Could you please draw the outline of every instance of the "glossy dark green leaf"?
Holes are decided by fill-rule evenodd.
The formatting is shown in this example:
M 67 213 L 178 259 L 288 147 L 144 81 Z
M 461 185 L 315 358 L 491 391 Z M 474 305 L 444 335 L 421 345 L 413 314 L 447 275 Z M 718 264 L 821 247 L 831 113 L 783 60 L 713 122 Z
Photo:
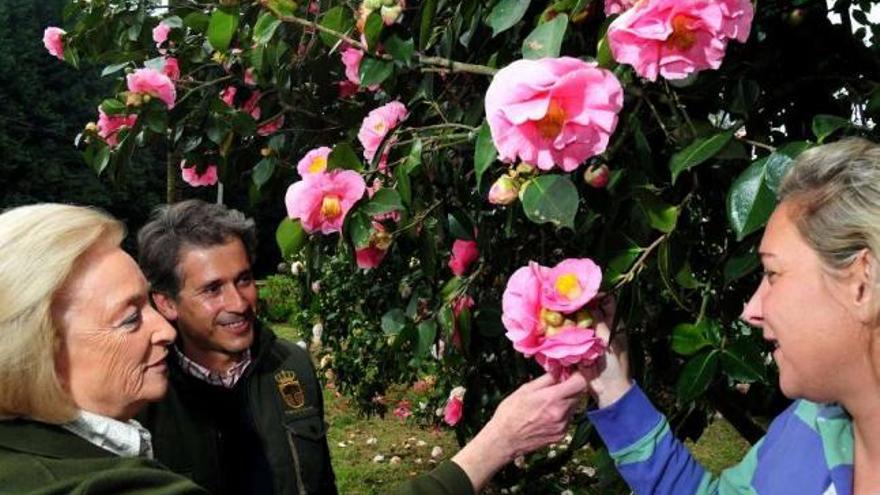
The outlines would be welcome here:
M 109 65 L 104 68 L 101 73 L 101 77 L 105 77 L 105 76 L 113 74 L 122 70 L 126 67 L 130 65 L 131 62 L 127 61 L 125 62 Z
M 381 17 L 378 11 L 373 11 L 367 18 L 364 27 L 363 34 L 368 49 L 371 53 L 375 53 L 384 25 Z
M 708 332 L 710 325 L 716 324 L 707 319 L 705 319 L 696 324 L 684 323 L 676 325 L 672 330 L 671 347 L 673 351 L 681 355 L 690 356 L 707 347 L 712 346 L 712 342 Z
M 825 139 L 833 134 L 840 129 L 849 128 L 853 126 L 852 122 L 848 119 L 832 115 L 817 115 L 813 118 L 812 125 L 812 132 L 816 137 L 819 144 L 823 143 Z
M 362 61 L 359 69 L 360 83 L 360 87 L 367 87 L 383 83 L 393 73 L 394 67 L 392 62 L 371 57 L 365 57 Z
M 484 120 L 477 133 L 474 156 L 474 165 L 476 174 L 477 190 L 480 190 L 482 178 L 487 169 L 494 163 L 497 157 L 497 152 L 491 137 L 491 132 L 489 128 L 488 123 Z
M 398 166 L 394 168 L 394 176 L 396 180 L 396 184 L 395 187 L 400 196 L 402 203 L 407 207 L 412 204 L 412 196 L 411 183 L 408 170 L 405 166 Z
M 395 336 L 399 334 L 407 324 L 407 318 L 403 310 L 399 308 L 395 308 L 386 312 L 381 319 L 381 327 L 385 335 Z
M 465 210 L 455 209 L 448 214 L 447 218 L 449 226 L 449 231 L 452 236 L 457 239 L 472 240 L 474 239 L 475 228 L 472 220 Z
M 125 114 L 129 113 L 126 105 L 122 102 L 116 99 L 104 99 L 100 105 L 101 110 L 106 114 L 111 115 L 121 114 Z
M 252 179 L 255 185 L 259 188 L 263 186 L 272 176 L 274 172 L 276 163 L 276 159 L 272 158 L 263 158 L 254 168 L 252 174 Z
M 369 245 L 373 230 L 371 217 L 365 214 L 361 211 L 356 211 L 350 214 L 345 226 L 351 237 L 353 245 L 357 249 L 363 248 Z
M 752 272 L 760 266 L 760 260 L 756 252 L 753 249 L 746 252 L 735 255 L 728 259 L 725 264 L 723 272 L 724 276 L 724 284 L 727 285 L 736 280 Z
M 536 59 L 548 57 L 558 57 L 560 52 L 563 40 L 565 36 L 568 25 L 568 16 L 564 14 L 559 14 L 551 20 L 538 26 L 527 36 L 522 45 L 522 52 L 523 58 L 530 59 Z
M 706 391 L 714 378 L 717 370 L 720 351 L 713 349 L 692 357 L 684 366 L 678 379 L 676 388 L 678 397 L 681 402 L 690 402 Z
M 534 223 L 550 223 L 558 227 L 574 228 L 574 221 L 577 211 L 579 200 L 578 192 L 571 180 L 566 176 L 548 174 L 532 179 L 525 184 L 520 192 L 523 209 L 527 217 Z
M 344 169 L 359 171 L 363 170 L 363 164 L 358 157 L 351 145 L 345 142 L 341 142 L 334 146 L 331 152 L 328 156 L 327 170 Z
M 268 12 L 262 12 L 253 28 L 253 38 L 256 43 L 265 45 L 270 42 L 277 29 L 281 24 L 281 20 Z
M 408 174 L 414 174 L 421 165 L 422 163 L 422 156 L 423 144 L 421 138 L 415 138 L 412 144 L 405 160 L 403 166 Z
M 210 23 L 210 16 L 202 12 L 192 12 L 185 16 L 183 20 L 184 23 L 187 27 L 196 32 L 203 33 L 207 30 Z
M 646 191 L 638 193 L 638 204 L 648 221 L 648 224 L 653 228 L 665 233 L 672 232 L 675 228 L 680 210 L 677 206 L 669 205 L 653 194 Z
M 761 354 L 757 346 L 750 342 L 744 340 L 740 340 L 726 347 L 721 354 L 721 364 L 723 372 L 735 381 L 748 383 L 766 381 L 766 367 L 764 358 Z
M 400 196 L 396 190 L 388 188 L 380 188 L 373 196 L 360 210 L 367 215 L 372 216 L 378 215 L 395 211 L 401 211 L 403 207 Z
M 487 18 L 487 24 L 492 28 L 494 37 L 516 25 L 524 16 L 531 2 L 530 0 L 500 0 L 492 9 Z
M 391 55 L 395 61 L 405 65 L 409 65 L 413 56 L 415 48 L 412 38 L 404 40 L 399 37 L 396 34 L 389 37 L 383 44 L 385 51 Z
M 728 218 L 738 240 L 742 240 L 745 236 L 763 227 L 775 207 L 776 201 L 776 195 L 765 185 L 764 174 L 767 157 L 755 162 L 740 175 L 733 183 L 728 194 L 727 208 Z
M 426 356 L 435 342 L 437 337 L 437 323 L 433 320 L 426 320 L 418 324 L 418 342 L 415 356 L 419 358 Z
M 438 0 L 424 0 L 421 4 L 419 39 L 419 50 L 424 51 L 428 48 L 431 40 L 432 29 L 436 19 L 435 19 Z
M 237 7 L 219 7 L 214 9 L 211 15 L 207 30 L 207 35 L 209 43 L 215 50 L 223 52 L 227 50 L 234 35 L 238 27 L 239 19 L 239 12 Z
M 332 8 L 325 13 L 321 18 L 320 25 L 333 31 L 343 34 L 347 33 L 354 27 L 354 21 L 350 11 L 341 5 Z M 319 32 L 319 37 L 326 46 L 333 47 L 340 43 L 340 38 L 324 32 Z
M 276 242 L 282 254 L 282 258 L 286 259 L 293 255 L 298 253 L 307 242 L 308 238 L 308 234 L 303 229 L 299 220 L 295 220 L 290 218 L 284 218 L 280 223 L 276 230 Z
M 725 131 L 709 137 L 698 139 L 682 150 L 672 156 L 669 163 L 669 167 L 672 173 L 672 181 L 675 182 L 679 174 L 703 163 L 712 158 L 726 146 L 733 136 L 733 131 Z

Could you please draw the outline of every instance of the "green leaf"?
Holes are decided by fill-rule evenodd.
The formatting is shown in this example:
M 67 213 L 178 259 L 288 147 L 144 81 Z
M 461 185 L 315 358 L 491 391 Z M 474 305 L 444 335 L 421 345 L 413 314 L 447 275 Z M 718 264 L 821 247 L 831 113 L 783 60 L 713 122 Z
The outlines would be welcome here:
M 89 148 L 89 150 L 95 149 L 92 155 L 91 165 L 96 174 L 100 176 L 110 162 L 110 148 L 102 143 L 95 145 L 95 148 Z
M 386 336 L 395 336 L 399 334 L 407 324 L 407 319 L 403 310 L 399 308 L 395 308 L 386 312 L 381 318 L 381 328 Z
M 434 344 L 437 336 L 437 323 L 433 320 L 427 320 L 422 322 L 418 326 L 418 342 L 416 352 L 416 357 L 420 358 L 427 355 Z
M 281 24 L 281 20 L 277 18 L 269 12 L 262 12 L 253 28 L 253 38 L 256 43 L 264 45 L 270 42 L 276 30 Z
M 332 151 L 328 156 L 327 171 L 338 169 L 345 169 L 350 170 L 361 171 L 365 168 L 350 144 L 343 142 L 334 146 Z
M 294 15 L 298 4 L 292 0 L 268 0 L 268 6 L 273 9 L 278 11 L 281 15 L 286 16 L 290 16 Z
M 669 167 L 672 173 L 672 181 L 675 182 L 679 174 L 705 162 L 710 159 L 723 149 L 733 136 L 733 131 L 725 131 L 709 137 L 696 140 L 687 147 L 672 156 L 669 163 Z
M 101 78 L 118 72 L 128 66 L 131 63 L 128 61 L 125 62 L 109 65 L 104 68 L 101 73 Z
M 171 28 L 178 29 L 183 27 L 183 21 L 180 17 L 175 15 L 176 16 L 170 16 L 165 18 L 161 20 L 161 23 L 166 25 Z
M 239 18 L 239 12 L 237 7 L 233 8 L 219 7 L 212 12 L 207 31 L 207 37 L 210 44 L 215 50 L 223 52 L 227 50 L 238 26 Z
M 369 245 L 373 229 L 372 226 L 371 218 L 358 210 L 346 220 L 346 225 L 356 249 L 360 249 Z
M 608 69 L 613 69 L 617 64 L 614 58 L 606 35 L 600 39 L 597 45 L 597 52 L 596 61 L 600 67 Z
M 812 125 L 812 133 L 816 136 L 818 144 L 822 144 L 826 138 L 830 136 L 840 129 L 854 127 L 851 121 L 847 119 L 832 115 L 817 115 L 813 118 Z
M 461 339 L 462 348 L 465 353 L 467 353 L 470 347 L 471 335 L 471 310 L 465 306 L 460 312 L 456 320 L 459 338 Z
M 732 282 L 752 272 L 760 266 L 760 260 L 753 248 L 746 252 L 733 256 L 726 261 L 723 271 L 724 279 L 724 284 L 728 285 Z
M 281 252 L 283 258 L 286 259 L 293 255 L 298 253 L 306 243 L 308 239 L 308 235 L 302 227 L 300 221 L 289 218 L 285 218 L 280 223 L 276 231 L 276 242 Z
M 119 100 L 113 99 L 104 99 L 100 105 L 101 110 L 106 114 L 110 115 L 125 114 L 129 113 L 127 108 L 125 104 Z
M 462 277 L 454 276 L 444 284 L 440 291 L 440 299 L 446 302 L 450 301 L 460 288 L 463 282 Z
M 605 267 L 605 273 L 603 277 L 609 284 L 613 284 L 619 281 L 619 278 L 629 270 L 644 250 L 636 245 L 631 245 L 630 247 L 615 253 Z
M 254 168 L 252 174 L 252 179 L 255 185 L 259 188 L 263 186 L 271 177 L 274 173 L 276 162 L 275 158 L 263 158 Z
M 164 136 L 168 126 L 168 119 L 167 112 L 163 109 L 161 110 L 154 110 L 148 111 L 144 117 L 145 122 L 148 129 L 157 134 Z
M 484 120 L 477 133 L 474 156 L 474 165 L 476 174 L 477 190 L 480 190 L 482 178 L 487 169 L 494 163 L 497 157 L 497 152 L 491 137 L 491 132 L 486 120 Z
M 412 196 L 411 183 L 408 171 L 405 166 L 398 166 L 394 168 L 394 176 L 396 180 L 396 189 L 400 196 L 401 200 L 404 205 L 409 206 L 412 204 Z
M 406 170 L 407 174 L 414 174 L 422 162 L 422 154 L 423 144 L 420 138 L 415 138 L 411 146 L 408 154 L 403 165 Z
M 415 49 L 413 40 L 411 39 L 403 40 L 395 34 L 388 38 L 383 44 L 385 51 L 391 55 L 395 61 L 407 66 L 410 64 Z
M 551 223 L 558 227 L 574 228 L 574 221 L 577 211 L 579 200 L 577 189 L 567 176 L 555 175 L 542 175 L 527 182 L 520 191 L 522 206 L 527 217 L 534 223 Z
M 638 199 L 637 203 L 647 219 L 650 226 L 664 233 L 671 233 L 675 228 L 679 213 L 679 207 L 667 204 L 654 195 L 645 191 L 638 193 Z
M 428 47 L 428 45 L 431 38 L 432 28 L 436 19 L 435 18 L 438 0 L 425 0 L 422 5 L 420 20 L 419 39 L 419 51 L 425 51 Z
M 779 187 L 783 178 L 793 163 L 794 159 L 804 151 L 812 146 L 809 142 L 799 141 L 785 144 L 779 148 L 767 158 L 765 165 L 765 178 L 768 188 L 775 193 L 778 192 Z
M 704 348 L 712 345 L 708 332 L 710 325 L 715 325 L 716 323 L 707 319 L 705 319 L 696 324 L 684 323 L 676 325 L 672 331 L 671 347 L 674 352 L 682 355 L 689 356 L 694 354 Z
M 707 390 L 716 373 L 719 357 L 719 351 L 714 349 L 707 352 L 702 353 L 690 359 L 685 365 L 679 377 L 676 388 L 679 399 L 683 402 L 690 402 Z
M 528 9 L 531 0 L 500 0 L 493 8 L 489 14 L 487 20 L 487 24 L 492 28 L 494 37 L 517 24 L 522 18 Z
M 186 26 L 195 32 L 204 33 L 207 29 L 210 23 L 210 16 L 201 12 L 192 12 L 184 17 L 183 21 Z
M 394 189 L 386 188 L 380 188 L 373 196 L 361 209 L 363 213 L 372 217 L 373 216 L 395 211 L 403 210 L 403 206 L 399 194 Z
M 550 21 L 537 26 L 522 43 L 522 52 L 523 58 L 530 59 L 536 59 L 548 57 L 558 57 L 560 52 L 562 43 L 568 26 L 568 16 L 564 14 L 560 14 Z
M 369 52 L 374 53 L 377 51 L 377 47 L 384 25 L 381 16 L 378 11 L 373 11 L 367 18 L 365 23 L 363 35 L 366 41 L 365 42 Z
M 756 345 L 751 342 L 745 340 L 741 340 L 734 343 L 723 350 L 721 354 L 721 364 L 723 372 L 735 381 L 748 383 L 762 381 L 766 381 L 766 368 L 764 359 Z
M 447 219 L 449 226 L 449 232 L 455 239 L 474 240 L 474 236 L 475 228 L 472 220 L 466 211 L 462 209 L 454 209 L 447 215 Z
M 345 7 L 340 5 L 332 8 L 325 13 L 321 18 L 320 25 L 336 32 L 345 34 L 349 32 L 354 25 L 354 21 L 352 17 Z M 335 47 L 341 40 L 337 37 L 323 32 L 319 32 L 319 36 L 323 43 L 329 47 Z
M 361 87 L 367 87 L 380 84 L 386 80 L 393 72 L 394 67 L 392 62 L 387 61 L 371 57 L 365 57 L 362 61 L 359 68 L 360 84 Z

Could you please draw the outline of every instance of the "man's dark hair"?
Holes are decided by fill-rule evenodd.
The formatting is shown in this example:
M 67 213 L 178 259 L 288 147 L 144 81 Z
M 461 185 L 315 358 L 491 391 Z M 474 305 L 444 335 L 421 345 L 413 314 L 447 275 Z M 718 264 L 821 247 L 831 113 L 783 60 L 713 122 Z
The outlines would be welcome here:
M 163 293 L 176 298 L 181 287 L 181 282 L 178 270 L 181 254 L 186 248 L 195 247 L 207 248 L 224 244 L 235 238 L 240 239 L 244 245 L 250 262 L 254 263 L 256 236 L 254 221 L 238 211 L 219 204 L 212 204 L 195 198 L 170 205 L 163 205 L 154 210 L 149 222 L 140 229 L 137 236 L 138 250 L 138 262 L 150 284 L 152 291 Z

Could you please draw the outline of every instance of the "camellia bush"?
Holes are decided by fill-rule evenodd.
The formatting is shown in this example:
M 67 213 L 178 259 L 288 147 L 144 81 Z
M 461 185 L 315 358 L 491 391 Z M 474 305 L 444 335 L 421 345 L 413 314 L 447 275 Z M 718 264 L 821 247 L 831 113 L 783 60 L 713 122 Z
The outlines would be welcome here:
M 880 30 L 867 16 L 875 2 L 848 0 L 665 0 L 317 1 L 296 3 L 291 0 L 75 0 L 67 8 L 63 25 L 45 30 L 48 53 L 76 66 L 81 58 L 106 65 L 102 76 L 118 81 L 77 140 L 88 166 L 122 180 L 133 155 L 146 146 L 165 149 L 169 202 L 205 186 L 248 194 L 256 206 L 288 213 L 277 229 L 277 242 L 297 289 L 293 323 L 313 330 L 338 385 L 370 413 L 405 406 L 383 400 L 389 384 L 414 383 L 429 399 L 410 407 L 418 419 L 452 426 L 463 443 L 483 425 L 504 395 L 544 368 L 560 376 L 600 354 L 603 343 L 594 336 L 596 305 L 604 293 L 614 295 L 628 337 L 634 376 L 669 416 L 676 434 L 697 438 L 716 410 L 752 443 L 764 433 L 755 416 L 773 414 L 782 405 L 761 333 L 739 322 L 738 316 L 760 277 L 756 249 L 761 230 L 776 202 L 775 191 L 791 160 L 808 147 L 846 135 L 879 136 L 874 123 L 880 115 Z M 579 421 L 566 451 L 553 457 L 540 452 L 500 476 L 503 484 L 555 471 L 593 437 L 588 422 Z

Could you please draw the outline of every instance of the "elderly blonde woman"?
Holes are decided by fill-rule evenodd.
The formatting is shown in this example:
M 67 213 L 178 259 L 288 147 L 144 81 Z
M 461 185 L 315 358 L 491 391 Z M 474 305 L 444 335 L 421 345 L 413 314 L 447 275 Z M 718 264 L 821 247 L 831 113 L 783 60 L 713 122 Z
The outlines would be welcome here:
M 719 493 L 724 494 L 880 494 L 880 344 L 880 147 L 866 140 L 853 138 L 811 149 L 798 158 L 782 183 L 779 204 L 767 224 L 759 250 L 765 273 L 759 286 L 745 307 L 742 319 L 763 331 L 763 337 L 773 345 L 773 358 L 778 365 L 780 389 L 795 402 L 771 423 L 766 436 L 747 454 L 740 464 L 713 477 L 698 465 L 671 433 L 665 418 L 653 407 L 641 390 L 628 379 L 626 355 L 621 346 L 612 345 L 603 365 L 592 370 L 591 390 L 600 407 L 588 414 L 615 459 L 619 471 L 636 493 L 669 494 Z
M 147 283 L 133 259 L 118 246 L 125 233 L 122 225 L 107 215 L 87 208 L 48 204 L 17 208 L 0 215 L 0 419 L 0 493 L 102 494 L 143 493 L 169 494 L 206 493 L 191 482 L 167 470 L 151 459 L 150 434 L 131 418 L 146 402 L 161 399 L 167 386 L 165 359 L 176 332 L 149 304 Z
M 121 223 L 98 211 L 82 207 L 48 204 L 16 208 L 0 215 L 0 494 L 176 494 L 205 493 L 201 488 L 152 460 L 150 434 L 131 418 L 147 403 L 163 398 L 167 387 L 166 358 L 176 332 L 149 303 L 147 281 L 133 260 L 118 246 L 125 233 Z M 433 471 L 396 487 L 395 494 L 468 494 L 480 489 L 498 469 L 518 455 L 562 439 L 570 416 L 587 387 L 585 376 L 577 374 L 560 384 L 547 375 L 527 383 L 504 400 L 485 429 L 456 456 Z

